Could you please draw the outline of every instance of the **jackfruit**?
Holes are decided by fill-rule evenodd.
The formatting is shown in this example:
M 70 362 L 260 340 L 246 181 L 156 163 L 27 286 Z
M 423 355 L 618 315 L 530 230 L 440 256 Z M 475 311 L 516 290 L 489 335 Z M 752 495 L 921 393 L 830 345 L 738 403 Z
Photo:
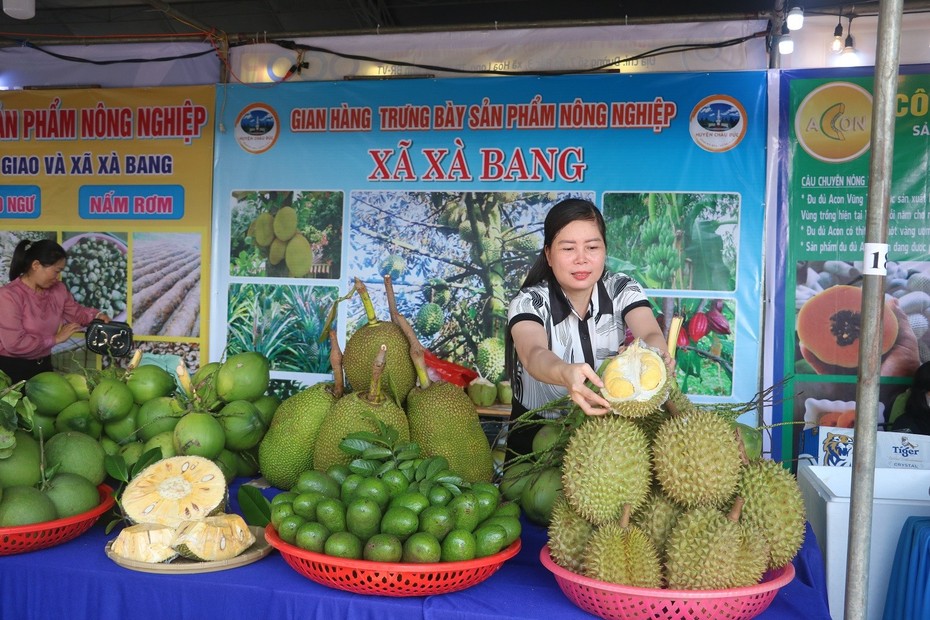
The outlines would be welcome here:
M 117 537 L 110 545 L 111 552 L 122 558 L 135 561 L 150 563 L 158 563 L 167 562 L 180 555 L 172 546 L 176 528 L 167 525 L 146 523 L 140 523 L 123 528 Z
M 256 244 L 261 247 L 268 247 L 274 239 L 273 223 L 274 219 L 270 213 L 264 212 L 257 216 L 251 227 L 252 233 Z
M 270 425 L 259 446 L 258 454 L 259 468 L 262 474 L 274 487 L 289 491 L 295 484 L 300 473 L 313 467 L 314 449 L 322 422 L 333 406 L 336 400 L 332 389 L 333 383 L 318 383 L 286 399 L 280 404 L 275 412 Z
M 313 263 L 313 258 L 312 249 L 308 240 L 301 234 L 295 235 L 287 242 L 284 259 L 291 277 L 301 278 L 308 274 Z
M 175 528 L 183 521 L 200 519 L 222 511 L 227 500 L 227 486 L 223 473 L 214 462 L 198 456 L 177 456 L 158 461 L 149 466 L 130 480 L 121 496 L 121 505 L 126 516 L 132 523 L 150 523 L 166 525 Z
M 222 514 L 203 519 L 183 522 L 177 527 L 172 545 L 179 554 L 189 559 L 204 561 L 219 561 L 231 559 L 241 554 L 255 542 L 255 537 L 241 516 L 237 514 Z
M 289 241 L 297 233 L 297 214 L 294 207 L 286 206 L 279 209 L 274 216 L 273 227 L 275 237 L 285 242 Z

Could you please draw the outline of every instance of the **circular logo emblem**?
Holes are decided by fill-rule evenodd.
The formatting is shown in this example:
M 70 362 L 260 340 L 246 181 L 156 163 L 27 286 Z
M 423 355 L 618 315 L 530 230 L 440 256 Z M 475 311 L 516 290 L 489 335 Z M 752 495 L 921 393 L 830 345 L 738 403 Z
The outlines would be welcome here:
M 689 131 L 695 143 L 703 149 L 710 152 L 725 152 L 737 146 L 742 140 L 746 131 L 746 112 L 743 106 L 734 98 L 723 95 L 712 95 L 700 101 L 693 109 L 690 116 Z
M 258 154 L 266 151 L 273 146 L 279 134 L 280 124 L 276 112 L 271 108 L 263 104 L 253 104 L 244 108 L 237 118 L 235 128 L 235 138 L 241 148 L 251 153 Z
M 795 134 L 800 145 L 811 156 L 821 161 L 838 163 L 852 160 L 863 154 L 870 147 L 872 95 L 861 86 L 846 82 L 835 82 L 818 87 L 807 95 L 800 104 L 795 116 Z

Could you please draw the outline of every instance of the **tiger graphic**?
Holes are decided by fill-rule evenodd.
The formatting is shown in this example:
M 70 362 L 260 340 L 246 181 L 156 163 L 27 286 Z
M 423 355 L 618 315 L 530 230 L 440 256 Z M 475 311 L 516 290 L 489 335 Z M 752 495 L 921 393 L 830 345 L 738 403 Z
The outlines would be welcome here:
M 828 466 L 849 466 L 851 463 L 853 448 L 853 437 L 849 435 L 837 433 L 829 432 L 823 442 L 823 465 Z

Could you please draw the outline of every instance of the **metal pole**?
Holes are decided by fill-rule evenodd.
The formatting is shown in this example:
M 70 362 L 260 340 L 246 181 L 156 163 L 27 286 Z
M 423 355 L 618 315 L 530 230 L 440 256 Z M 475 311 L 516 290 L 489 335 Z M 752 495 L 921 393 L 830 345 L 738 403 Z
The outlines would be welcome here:
M 868 612 L 868 591 L 876 437 L 882 338 L 882 315 L 884 307 L 884 262 L 887 257 L 888 211 L 892 172 L 895 121 L 894 103 L 897 91 L 898 59 L 903 0 L 881 0 L 878 21 L 878 41 L 874 76 L 871 148 L 863 273 L 863 283 L 858 381 L 856 393 L 857 406 L 846 573 L 845 620 L 866 620 Z M 879 267 L 870 274 L 870 267 Z

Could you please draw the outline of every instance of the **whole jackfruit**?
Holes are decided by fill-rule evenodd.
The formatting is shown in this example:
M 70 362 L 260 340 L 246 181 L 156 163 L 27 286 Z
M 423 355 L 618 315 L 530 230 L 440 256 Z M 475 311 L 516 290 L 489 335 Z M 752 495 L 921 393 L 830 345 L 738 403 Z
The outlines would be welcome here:
M 648 440 L 643 432 L 631 421 L 621 417 L 611 416 L 590 418 L 577 428 L 568 443 L 562 462 L 562 476 L 565 495 L 577 512 L 595 525 L 602 525 L 621 517 L 624 505 L 629 504 L 634 511 L 644 502 L 650 490 L 651 476 Z
M 601 376 L 604 384 L 601 393 L 610 404 L 614 412 L 625 417 L 638 418 L 651 415 L 666 401 L 670 388 L 667 369 L 662 357 L 657 351 L 645 345 L 640 339 L 636 339 L 606 365 Z
M 628 514 L 618 522 L 611 522 L 597 529 L 591 536 L 585 548 L 585 575 L 594 579 L 611 583 L 647 588 L 659 588 L 662 583 L 662 571 L 656 548 L 647 535 L 638 527 L 627 524 Z
M 721 506 L 732 498 L 739 479 L 741 466 L 740 443 L 728 420 L 712 411 L 700 411 L 692 414 L 672 417 L 661 426 L 653 443 L 653 460 L 655 475 L 663 490 L 670 498 L 687 508 L 703 505 Z
M 803 543 L 806 526 L 806 517 L 802 495 L 795 476 L 780 464 L 770 459 L 763 459 L 748 464 L 742 470 L 737 492 L 745 501 L 740 520 L 758 531 L 769 546 L 769 568 L 780 568 L 792 560 Z
M 577 574 L 584 574 L 585 560 L 585 548 L 594 530 L 593 526 L 573 509 L 564 495 L 560 494 L 553 503 L 552 512 L 548 528 L 548 545 L 552 559 L 559 565 Z
M 263 476 L 276 488 L 288 490 L 294 486 L 300 473 L 311 468 L 313 464 L 314 449 L 322 422 L 332 407 L 336 400 L 332 390 L 332 383 L 318 383 L 285 399 L 277 408 L 268 429 L 259 446 L 258 454 L 259 468 Z
M 298 221 L 297 214 L 294 208 L 289 206 L 285 206 L 278 210 L 273 219 L 273 230 L 276 238 L 286 242 L 290 240 L 296 234 Z
M 299 278 L 307 275 L 313 263 L 313 255 L 311 246 L 308 240 L 301 234 L 296 234 L 286 243 L 284 258 L 285 264 L 287 265 L 290 276 Z
M 264 212 L 257 216 L 250 228 L 253 237 L 256 244 L 261 247 L 268 247 L 274 239 L 274 235 L 273 224 L 274 218 L 270 213 Z

